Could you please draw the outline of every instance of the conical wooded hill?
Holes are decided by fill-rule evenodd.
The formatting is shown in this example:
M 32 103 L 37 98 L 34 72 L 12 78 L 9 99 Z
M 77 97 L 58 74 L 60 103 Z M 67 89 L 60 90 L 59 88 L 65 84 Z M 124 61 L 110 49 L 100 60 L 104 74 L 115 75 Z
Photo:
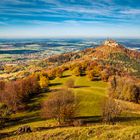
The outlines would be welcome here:
M 133 58 L 134 59 L 140 59 L 140 52 L 133 50 L 129 50 L 131 49 L 126 48 L 122 45 L 113 40 L 105 40 L 103 44 L 99 46 L 94 49 L 93 53 L 91 53 L 91 56 L 94 57 L 101 59 L 107 59 L 111 54 L 116 53 L 122 53 L 128 56 L 129 57 Z

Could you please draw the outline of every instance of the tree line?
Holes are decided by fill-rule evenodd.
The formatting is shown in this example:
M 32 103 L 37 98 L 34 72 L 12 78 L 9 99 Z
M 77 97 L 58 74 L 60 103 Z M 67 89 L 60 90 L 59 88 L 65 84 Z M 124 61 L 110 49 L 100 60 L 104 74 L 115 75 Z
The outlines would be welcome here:
M 140 97 L 140 84 L 139 80 L 135 79 L 131 77 L 125 77 L 113 76 L 110 80 L 110 86 L 109 90 L 110 96 L 114 97 L 115 98 L 128 101 L 132 102 L 139 103 Z

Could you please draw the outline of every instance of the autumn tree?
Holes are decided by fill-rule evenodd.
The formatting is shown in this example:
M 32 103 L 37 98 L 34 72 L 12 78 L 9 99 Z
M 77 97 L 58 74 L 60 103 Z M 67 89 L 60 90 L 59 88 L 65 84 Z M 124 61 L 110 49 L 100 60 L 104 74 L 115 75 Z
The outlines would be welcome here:
M 114 75 L 112 78 L 111 76 L 109 83 L 110 81 L 110 86 L 111 86 L 113 90 L 115 90 L 117 86 L 117 79 Z
M 51 80 L 55 78 L 56 77 L 55 72 L 55 70 L 53 69 L 51 69 L 47 71 L 48 75 L 48 78 Z
M 56 68 L 55 71 L 55 76 L 61 78 L 63 75 L 63 69 L 61 68 Z
M 23 104 L 22 99 L 22 94 L 20 94 L 20 90 L 19 85 L 15 82 L 11 82 L 7 83 L 5 87 L 6 87 L 5 90 L 2 91 L 0 95 L 0 102 L 5 103 L 3 104 L 7 105 L 8 108 L 13 110 L 15 113 L 19 108 L 20 110 L 23 109 L 25 106 L 25 104 Z
M 52 93 L 51 92 L 48 96 L 47 100 L 43 103 L 42 108 L 42 116 L 48 119 L 52 118 L 56 119 L 59 123 L 59 124 L 66 123 L 66 122 L 71 120 L 76 115 L 78 107 L 76 98 L 74 94 L 71 90 L 65 89 L 61 89 L 63 90 L 56 92 Z
M 109 73 L 106 69 L 102 71 L 101 74 L 101 79 L 106 82 L 108 81 L 109 77 Z
M 42 75 L 40 75 L 40 79 L 39 83 L 42 90 L 44 91 L 48 89 L 49 81 L 50 80 L 46 77 Z
M 122 109 L 119 103 L 116 102 L 113 98 L 109 97 L 110 98 L 105 98 L 103 102 L 101 104 L 102 116 L 103 122 L 111 124 L 109 123 L 113 123 L 113 125 L 117 117 L 121 114 L 122 110 Z
M 76 76 L 81 76 L 82 72 L 81 68 L 78 66 L 76 66 L 73 70 L 73 74 Z
M 43 70 L 40 72 L 40 75 L 42 75 L 46 77 L 48 77 L 48 75 L 47 71 Z
M 80 65 L 81 65 L 82 69 L 85 71 L 88 66 L 88 61 L 84 60 L 86 61 L 82 61 Z
M 91 71 L 89 70 L 98 69 L 99 71 L 98 63 L 95 61 L 90 61 L 88 65 L 87 66 L 86 70 Z
M 91 70 L 87 70 L 86 73 L 86 74 L 89 80 L 93 81 L 96 80 L 100 80 L 100 76 L 97 70 L 95 69 Z
M 87 71 L 86 74 L 89 80 L 93 81 L 95 76 L 95 74 L 94 70 L 89 70 L 91 71 Z

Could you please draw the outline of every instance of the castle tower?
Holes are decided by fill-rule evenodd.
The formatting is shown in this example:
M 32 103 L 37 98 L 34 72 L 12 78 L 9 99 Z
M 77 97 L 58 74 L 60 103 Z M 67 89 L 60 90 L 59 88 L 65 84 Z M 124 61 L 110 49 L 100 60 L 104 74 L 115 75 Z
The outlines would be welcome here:
M 119 46 L 119 44 L 114 40 L 113 40 L 109 39 L 111 40 L 106 40 L 103 45 L 113 47 Z

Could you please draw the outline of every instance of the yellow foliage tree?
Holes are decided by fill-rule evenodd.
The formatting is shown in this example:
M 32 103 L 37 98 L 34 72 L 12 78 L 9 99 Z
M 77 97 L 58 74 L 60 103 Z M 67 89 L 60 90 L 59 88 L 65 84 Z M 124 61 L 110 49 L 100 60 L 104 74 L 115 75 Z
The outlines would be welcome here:
M 76 76 L 80 76 L 81 75 L 81 71 L 80 67 L 75 67 L 73 70 L 73 74 Z
M 42 75 L 40 75 L 40 81 L 39 82 L 41 89 L 45 90 L 48 89 L 49 81 L 50 80 L 46 77 Z

